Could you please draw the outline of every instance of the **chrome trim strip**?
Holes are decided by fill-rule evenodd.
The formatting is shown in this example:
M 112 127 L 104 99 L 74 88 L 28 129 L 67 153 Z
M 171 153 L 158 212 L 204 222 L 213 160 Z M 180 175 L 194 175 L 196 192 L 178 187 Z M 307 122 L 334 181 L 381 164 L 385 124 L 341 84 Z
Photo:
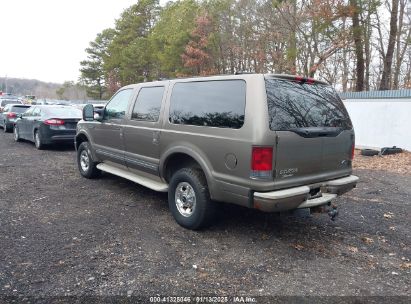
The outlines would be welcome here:
M 103 154 L 103 155 L 118 159 L 123 161 L 124 159 L 124 157 L 116 155 L 116 154 L 109 152 L 106 151 L 101 149 L 96 149 L 96 153 L 99 154 Z
M 126 162 L 130 162 L 137 165 L 151 170 L 156 171 L 158 170 L 158 165 L 141 160 L 135 159 L 133 159 L 129 157 L 125 157 Z
M 260 198 L 276 200 L 306 194 L 308 194 L 310 190 L 311 189 L 307 186 L 300 186 L 302 187 L 297 187 L 288 189 L 269 192 L 255 192 L 254 195 L 256 197 L 260 197 Z

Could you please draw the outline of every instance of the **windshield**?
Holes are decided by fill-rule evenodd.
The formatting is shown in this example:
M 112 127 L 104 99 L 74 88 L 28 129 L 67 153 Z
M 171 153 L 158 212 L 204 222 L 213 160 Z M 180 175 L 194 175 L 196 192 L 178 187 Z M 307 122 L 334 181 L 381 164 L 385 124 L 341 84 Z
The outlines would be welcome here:
M 312 84 L 295 82 L 290 80 L 276 79 L 266 79 L 266 87 L 270 126 L 270 130 L 282 131 L 299 128 L 322 127 L 337 127 L 341 129 L 352 129 L 352 124 L 343 103 L 333 88 L 328 85 L 317 83 Z
M 78 109 L 71 107 L 44 107 L 46 108 L 41 108 L 41 110 L 46 116 L 56 118 L 81 118 L 82 116 L 82 111 Z

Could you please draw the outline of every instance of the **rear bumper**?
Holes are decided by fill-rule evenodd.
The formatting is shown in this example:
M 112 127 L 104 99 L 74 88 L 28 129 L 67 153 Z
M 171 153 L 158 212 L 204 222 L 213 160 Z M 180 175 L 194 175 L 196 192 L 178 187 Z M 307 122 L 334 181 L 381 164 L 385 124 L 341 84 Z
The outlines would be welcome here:
M 282 190 L 267 192 L 254 192 L 253 198 L 254 208 L 267 212 L 276 212 L 301 208 L 309 208 L 324 205 L 330 203 L 331 200 L 342 194 L 355 188 L 359 178 L 357 176 L 351 175 L 350 176 L 311 185 L 296 187 Z M 320 195 L 316 195 L 310 199 L 310 191 L 319 188 L 320 190 Z
M 75 135 L 54 135 L 52 136 L 51 136 L 50 140 L 54 142 L 66 141 L 67 142 L 73 142 L 73 145 L 75 140 Z
M 55 130 L 51 129 L 47 126 L 41 126 L 40 131 L 42 136 L 42 140 L 44 144 L 63 143 L 73 143 L 74 145 L 75 137 L 75 130 Z
M 15 123 L 7 120 L 6 119 L 5 124 L 6 125 L 2 126 L 8 129 L 13 129 Z

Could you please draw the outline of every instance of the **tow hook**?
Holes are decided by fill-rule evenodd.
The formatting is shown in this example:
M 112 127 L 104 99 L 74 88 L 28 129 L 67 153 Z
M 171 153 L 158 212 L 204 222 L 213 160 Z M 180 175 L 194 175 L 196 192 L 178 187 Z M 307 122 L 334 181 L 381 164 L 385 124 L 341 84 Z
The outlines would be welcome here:
M 335 220 L 338 214 L 339 213 L 336 205 L 328 203 L 330 204 L 326 205 L 309 208 L 312 213 L 327 213 L 332 221 L 336 221 Z
M 328 211 L 328 215 L 329 215 L 332 221 L 336 221 L 335 220 L 339 212 L 338 211 L 337 206 L 333 204 Z

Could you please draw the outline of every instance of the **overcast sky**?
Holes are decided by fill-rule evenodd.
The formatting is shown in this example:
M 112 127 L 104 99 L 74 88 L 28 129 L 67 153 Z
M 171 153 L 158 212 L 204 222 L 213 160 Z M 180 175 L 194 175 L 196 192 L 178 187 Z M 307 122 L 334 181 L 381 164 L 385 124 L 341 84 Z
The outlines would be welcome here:
M 84 51 L 90 41 L 95 39 L 96 35 L 104 29 L 113 26 L 115 21 L 124 9 L 137 2 L 137 0 L 113 0 L 109 1 L 101 0 L 1 0 L 0 9 L 0 76 L 15 77 L 61 83 L 67 80 L 77 81 L 79 76 L 79 62 L 87 57 Z

